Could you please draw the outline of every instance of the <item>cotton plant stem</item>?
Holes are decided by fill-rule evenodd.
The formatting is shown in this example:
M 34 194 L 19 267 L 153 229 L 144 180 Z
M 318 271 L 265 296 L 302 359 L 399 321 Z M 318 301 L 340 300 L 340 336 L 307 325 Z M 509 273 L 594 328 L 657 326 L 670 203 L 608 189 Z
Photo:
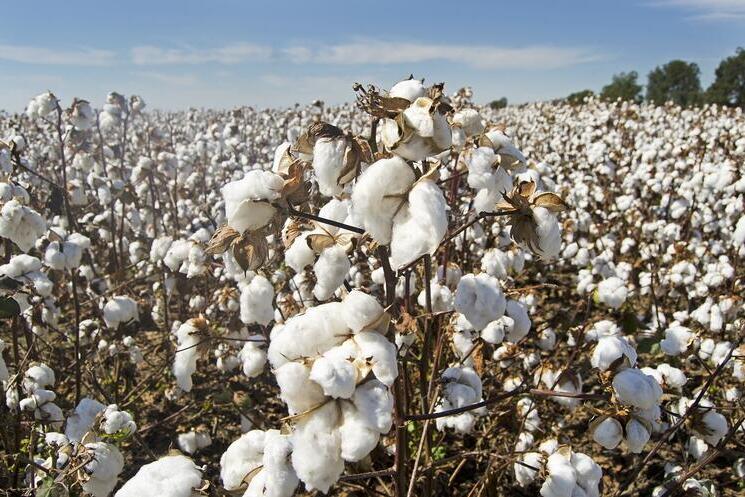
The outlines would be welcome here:
M 324 224 L 347 230 L 359 234 L 364 234 L 365 230 L 361 228 L 349 225 L 339 222 L 308 213 L 296 210 L 293 206 L 289 205 L 288 208 L 288 212 L 293 216 L 315 221 Z

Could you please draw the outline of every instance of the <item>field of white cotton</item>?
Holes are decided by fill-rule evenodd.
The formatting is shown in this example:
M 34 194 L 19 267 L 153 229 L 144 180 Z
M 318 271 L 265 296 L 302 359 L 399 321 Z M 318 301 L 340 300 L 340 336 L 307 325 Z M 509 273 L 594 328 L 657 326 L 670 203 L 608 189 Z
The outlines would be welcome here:
M 413 77 L 386 88 L 350 83 L 349 105 L 327 106 L 320 102 L 288 109 L 150 111 L 142 97 L 111 92 L 100 110 L 80 98 L 66 103 L 48 91 L 31 99 L 24 114 L 0 114 L 0 425 L 0 487 L 10 495 L 119 497 L 266 496 L 314 495 L 618 497 L 622 496 L 741 495 L 745 484 L 745 208 L 745 117 L 742 110 L 708 105 L 693 108 L 595 100 L 527 104 L 496 109 L 475 105 L 469 87 L 457 91 Z

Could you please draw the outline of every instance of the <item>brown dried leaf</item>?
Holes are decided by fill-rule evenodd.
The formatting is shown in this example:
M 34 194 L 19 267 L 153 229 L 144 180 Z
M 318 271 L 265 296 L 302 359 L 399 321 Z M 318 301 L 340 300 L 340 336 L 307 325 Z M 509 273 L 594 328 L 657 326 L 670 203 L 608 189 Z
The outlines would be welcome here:
M 267 258 L 269 249 L 265 236 L 261 232 L 255 233 L 246 232 L 241 237 L 234 240 L 231 246 L 232 254 L 241 268 L 245 271 L 254 271 L 258 269 L 263 265 Z
M 228 225 L 223 225 L 218 228 L 213 235 L 208 244 L 205 253 L 209 255 L 214 255 L 224 253 L 233 241 L 240 236 L 240 233 Z
M 383 110 L 388 112 L 397 113 L 402 111 L 406 109 L 411 103 L 410 101 L 401 97 L 397 97 L 379 96 L 379 103 Z

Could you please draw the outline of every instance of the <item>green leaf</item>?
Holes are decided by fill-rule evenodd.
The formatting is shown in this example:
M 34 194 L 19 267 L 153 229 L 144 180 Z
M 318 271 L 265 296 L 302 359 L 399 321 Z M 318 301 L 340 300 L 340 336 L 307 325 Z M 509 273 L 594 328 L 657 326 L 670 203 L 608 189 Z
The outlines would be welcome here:
M 21 311 L 20 307 L 17 301 L 11 297 L 0 297 L 0 319 L 9 318 L 15 316 L 20 315 Z

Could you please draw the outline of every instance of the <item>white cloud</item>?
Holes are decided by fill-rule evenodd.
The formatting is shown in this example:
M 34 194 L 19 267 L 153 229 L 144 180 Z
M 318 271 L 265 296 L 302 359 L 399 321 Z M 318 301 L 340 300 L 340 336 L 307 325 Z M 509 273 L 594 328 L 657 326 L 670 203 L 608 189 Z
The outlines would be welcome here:
M 479 69 L 511 68 L 516 69 L 551 69 L 571 66 L 583 63 L 600 60 L 603 56 L 588 49 L 544 46 L 508 47 L 481 45 L 454 45 L 375 41 L 358 41 L 352 43 L 324 46 L 314 50 L 306 47 L 292 47 L 283 51 L 296 63 L 316 63 L 344 65 L 355 64 L 407 64 L 436 61 L 444 61 L 463 64 Z
M 0 60 L 29 64 L 48 65 L 91 66 L 105 66 L 113 64 L 116 59 L 116 55 L 113 51 L 86 48 L 72 49 L 61 49 L 16 45 L 0 44 Z
M 690 19 L 706 21 L 722 21 L 745 20 L 745 0 L 660 0 L 652 3 L 650 5 L 661 7 L 677 7 L 682 8 L 691 12 Z
M 154 72 L 135 72 L 134 75 L 141 78 L 150 79 L 167 85 L 178 86 L 193 86 L 199 83 L 199 78 L 193 74 L 170 74 Z
M 132 62 L 138 65 L 169 65 L 180 64 L 185 65 L 209 63 L 230 64 L 237 64 L 242 62 L 269 59 L 272 54 L 272 48 L 260 45 L 247 43 L 237 43 L 211 49 L 198 49 L 190 48 L 176 49 L 151 46 L 141 46 L 135 47 L 131 50 Z

